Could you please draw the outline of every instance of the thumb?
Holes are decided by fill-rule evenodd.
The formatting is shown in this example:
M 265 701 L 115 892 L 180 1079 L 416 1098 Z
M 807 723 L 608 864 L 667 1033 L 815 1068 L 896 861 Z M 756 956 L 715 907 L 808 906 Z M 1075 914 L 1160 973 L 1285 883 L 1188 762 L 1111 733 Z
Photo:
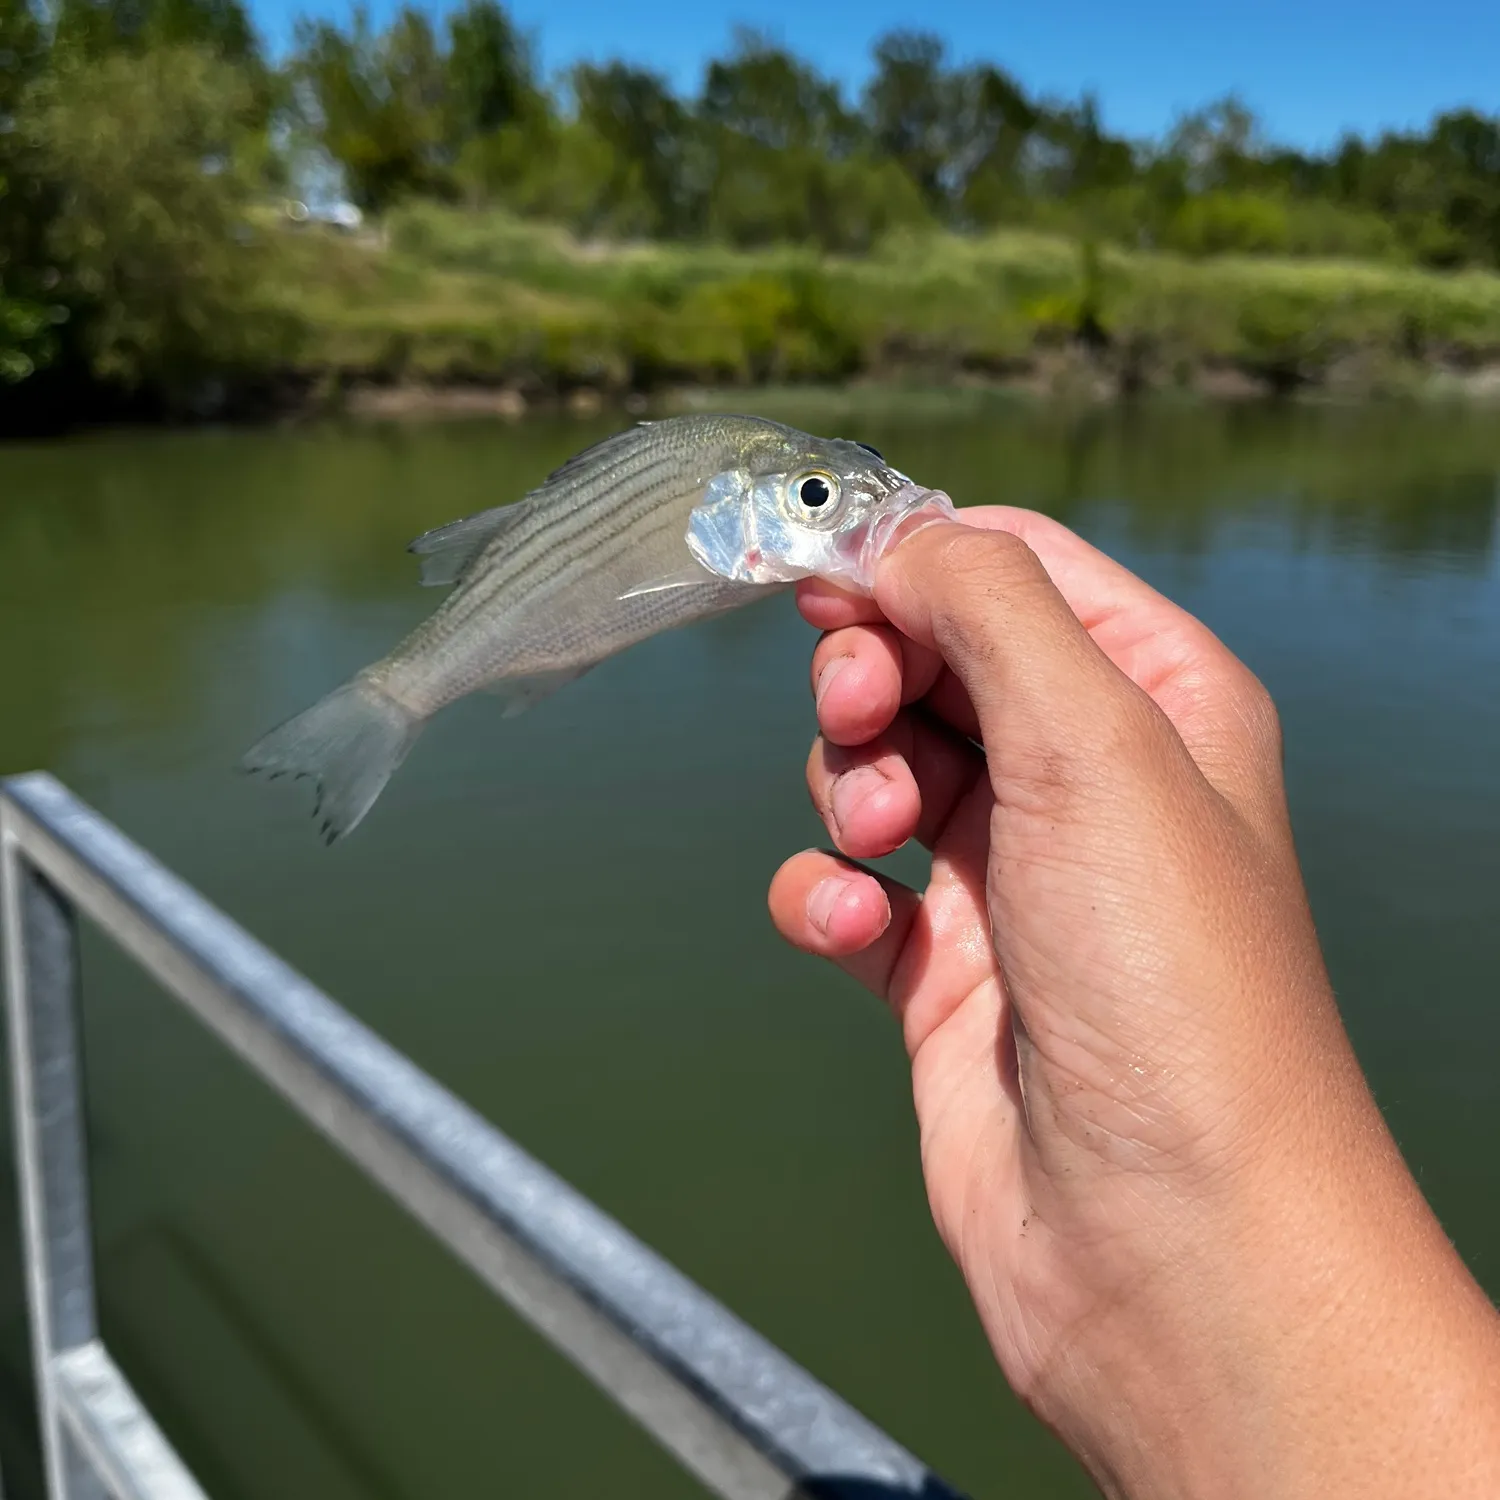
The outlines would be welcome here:
M 875 582 L 875 598 L 886 617 L 908 637 L 937 651 L 966 689 L 978 720 L 997 794 L 1028 782 L 1055 788 L 1084 774 L 1091 780 L 1108 775 L 1109 767 L 1134 763 L 1143 749 L 1191 761 L 1170 721 L 1093 640 L 1028 544 L 1008 531 L 978 529 L 958 523 L 932 523 L 912 535 L 882 561 Z

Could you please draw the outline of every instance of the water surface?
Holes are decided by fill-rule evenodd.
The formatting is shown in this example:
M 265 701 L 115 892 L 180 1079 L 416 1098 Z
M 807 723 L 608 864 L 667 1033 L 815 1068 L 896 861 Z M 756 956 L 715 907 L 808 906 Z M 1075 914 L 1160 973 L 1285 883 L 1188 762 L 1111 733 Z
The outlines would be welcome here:
M 822 837 L 801 784 L 812 719 L 805 664 L 813 639 L 784 598 L 635 649 L 517 721 L 481 698 L 438 719 L 358 835 L 329 852 L 317 842 L 302 797 L 231 774 L 243 746 L 387 647 L 433 605 L 402 548 L 420 530 L 520 493 L 609 422 L 125 436 L 0 451 L 0 638 L 6 646 L 0 770 L 49 768 L 345 1004 L 976 1497 L 1088 1495 L 1070 1460 L 1007 1396 L 925 1214 L 902 1050 L 883 1013 L 849 982 L 778 946 L 764 914 L 764 885 L 781 857 Z M 1449 1232 L 1492 1294 L 1500 1290 L 1500 785 L 1500 551 L 1495 543 L 1500 420 L 1483 412 L 1172 407 L 1069 415 L 1036 406 L 888 402 L 834 411 L 766 399 L 755 408 L 875 443 L 900 467 L 964 500 L 1027 503 L 1060 516 L 1203 617 L 1269 684 L 1283 713 L 1296 830 L 1342 1008 L 1382 1105 Z M 86 950 L 86 1033 L 101 1303 L 108 1340 L 216 1500 L 417 1500 L 469 1494 L 691 1496 L 694 1484 L 120 959 L 91 939 Z M 9 1182 L 0 1229 L 0 1445 L 9 1495 L 36 1495 L 23 1372 L 25 1343 Z

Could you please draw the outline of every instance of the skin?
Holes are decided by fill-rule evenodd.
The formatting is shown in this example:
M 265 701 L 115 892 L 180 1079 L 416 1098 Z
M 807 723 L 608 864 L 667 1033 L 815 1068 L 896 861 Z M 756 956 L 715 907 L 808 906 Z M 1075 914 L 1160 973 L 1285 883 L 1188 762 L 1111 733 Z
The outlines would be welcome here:
M 891 1005 L 910 1055 L 924 1175 L 936 1226 L 962 1272 L 997 1359 L 1014 1389 L 1068 1444 L 1107 1495 L 1137 1497 L 1500 1496 L 1500 1321 L 1426 1205 L 1378 1111 L 1342 1027 L 1308 909 L 1286 809 L 1278 718 L 1262 684 L 1200 623 L 1058 524 L 1030 512 L 993 508 L 920 531 L 882 562 L 871 601 L 814 582 L 799 587 L 799 608 L 824 633 L 812 660 L 820 733 L 808 763 L 809 789 L 843 858 L 808 850 L 784 864 L 770 887 L 771 916 L 789 942 L 835 962 Z M 858 867 L 916 837 L 932 852 L 931 882 L 921 894 Z

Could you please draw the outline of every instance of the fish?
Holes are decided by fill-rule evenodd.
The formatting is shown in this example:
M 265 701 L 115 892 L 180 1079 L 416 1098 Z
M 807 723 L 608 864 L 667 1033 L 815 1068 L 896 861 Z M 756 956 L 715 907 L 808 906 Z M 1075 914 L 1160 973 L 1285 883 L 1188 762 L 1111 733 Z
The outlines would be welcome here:
M 330 845 L 361 823 L 431 717 L 448 705 L 479 690 L 497 696 L 507 717 L 525 711 L 612 656 L 663 631 L 711 618 L 787 588 L 795 579 L 820 571 L 858 587 L 851 570 L 869 563 L 871 544 L 923 509 L 923 492 L 867 444 L 812 435 L 767 419 L 741 415 L 693 414 L 637 424 L 581 451 L 520 498 L 428 531 L 410 543 L 424 585 L 451 589 L 438 608 L 389 653 L 255 743 L 240 762 L 246 772 L 312 780 L 315 818 Z

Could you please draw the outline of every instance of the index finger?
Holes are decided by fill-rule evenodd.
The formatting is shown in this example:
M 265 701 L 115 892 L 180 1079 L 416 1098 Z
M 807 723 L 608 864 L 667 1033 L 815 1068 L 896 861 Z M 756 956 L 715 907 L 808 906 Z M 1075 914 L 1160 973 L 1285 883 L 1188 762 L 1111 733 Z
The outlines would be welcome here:
M 797 607 L 807 622 L 816 628 L 826 631 L 837 630 L 856 625 L 884 622 L 884 616 L 873 598 L 850 593 L 823 579 L 814 577 L 801 580 L 796 586 Z
M 1112 663 L 1156 701 L 1211 779 L 1237 783 L 1237 789 L 1264 791 L 1262 769 L 1280 758 L 1279 726 L 1268 696 L 1248 668 L 1200 621 L 1058 521 L 1034 511 L 1011 506 L 978 506 L 959 509 L 958 520 L 979 530 L 1006 531 L 1026 543 L 1081 624 Z M 798 608 L 809 622 L 827 631 L 886 619 L 876 600 L 847 593 L 819 579 L 798 584 Z

